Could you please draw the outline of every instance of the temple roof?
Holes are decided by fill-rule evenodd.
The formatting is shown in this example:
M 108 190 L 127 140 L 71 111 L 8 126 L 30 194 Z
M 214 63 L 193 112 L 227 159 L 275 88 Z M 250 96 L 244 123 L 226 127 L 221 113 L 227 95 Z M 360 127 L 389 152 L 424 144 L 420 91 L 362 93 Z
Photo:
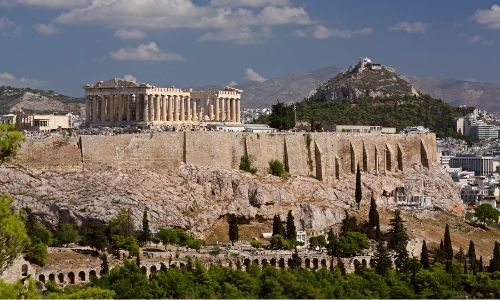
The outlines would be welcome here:
M 115 78 L 110 80 L 104 81 L 99 81 L 94 84 L 88 84 L 84 86 L 87 88 L 106 88 L 125 87 L 152 87 L 154 86 L 144 83 L 139 83 L 132 81 L 128 81 L 123 79 L 117 78 Z

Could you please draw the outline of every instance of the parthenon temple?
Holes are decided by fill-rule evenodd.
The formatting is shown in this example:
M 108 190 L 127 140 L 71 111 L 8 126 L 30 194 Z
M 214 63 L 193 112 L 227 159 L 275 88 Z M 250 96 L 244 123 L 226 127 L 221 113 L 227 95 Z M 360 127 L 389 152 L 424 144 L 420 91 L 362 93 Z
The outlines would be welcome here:
M 139 83 L 118 79 L 113 79 L 108 81 L 100 81 L 94 84 L 88 84 L 84 86 L 86 99 L 86 123 L 94 125 L 108 125 L 141 124 L 158 125 L 174 123 L 227 122 L 234 123 L 240 123 L 241 97 L 242 90 L 230 87 L 215 91 L 197 91 L 172 87 L 163 88 L 144 83 Z

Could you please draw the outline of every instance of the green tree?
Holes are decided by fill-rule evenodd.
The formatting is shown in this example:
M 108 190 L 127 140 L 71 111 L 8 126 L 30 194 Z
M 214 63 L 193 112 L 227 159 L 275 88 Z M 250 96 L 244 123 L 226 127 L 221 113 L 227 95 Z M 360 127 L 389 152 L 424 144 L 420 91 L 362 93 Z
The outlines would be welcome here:
M 273 231 L 272 235 L 280 235 L 285 236 L 285 229 L 281 220 L 280 216 L 277 214 L 275 214 L 273 220 Z
M 451 237 L 450 233 L 449 226 L 450 225 L 446 224 L 445 229 L 443 245 L 444 247 L 444 251 L 446 254 L 446 258 L 448 261 L 452 261 L 453 257 L 453 251 Z
M 56 236 L 57 236 L 58 243 L 63 244 L 63 245 L 77 242 L 79 238 L 79 236 L 78 232 L 73 225 L 73 224 L 68 223 L 64 223 L 59 226 Z
M 356 254 L 360 251 L 368 248 L 369 244 L 368 239 L 364 233 L 356 232 L 349 232 L 342 236 L 338 240 L 338 248 L 345 258 L 346 257 L 351 256 Z
M 338 240 L 337 236 L 333 230 L 333 228 L 330 228 L 327 234 L 328 243 L 327 246 L 327 250 L 329 255 L 336 257 L 338 257 L 339 253 L 338 252 Z
M 47 245 L 42 242 L 38 241 L 29 245 L 26 250 L 25 257 L 25 259 L 32 263 L 36 264 L 40 266 L 44 266 L 47 258 L 48 253 L 47 250 Z
M 141 272 L 140 267 L 131 261 L 125 260 L 123 266 L 119 266 L 111 269 L 109 273 L 96 280 L 96 286 L 102 288 L 112 290 L 116 293 L 116 297 L 120 299 L 139 299 L 152 298 L 152 291 L 147 277 Z
M 7 194 L 0 195 L 0 270 L 7 264 L 13 261 L 21 252 L 29 242 L 29 240 L 23 220 L 19 213 L 12 211 L 11 206 L 13 198 Z
M 442 239 L 439 246 L 434 252 L 434 264 L 438 263 L 445 264 L 447 260 L 446 256 L 446 252 L 444 250 L 444 244 Z
M 101 262 L 101 268 L 100 273 L 101 275 L 105 275 L 109 273 L 109 270 L 108 257 L 106 253 L 104 253 L 100 256 Z
M 281 130 L 288 130 L 292 129 L 295 125 L 295 115 L 293 105 L 287 105 L 283 103 L 278 101 L 277 103 L 272 106 L 272 111 L 269 117 L 269 126 L 276 129 Z
M 356 218 L 355 216 L 350 215 L 348 211 L 346 209 L 345 212 L 345 217 L 342 222 L 340 230 L 340 236 L 342 236 L 348 233 L 349 232 L 359 231 L 359 230 Z
M 277 160 L 273 160 L 269 161 L 269 173 L 272 175 L 280 177 L 284 179 L 287 179 L 289 175 L 286 171 L 284 166 L 283 163 Z
M 407 243 L 408 245 L 409 237 L 404 226 L 404 222 L 401 217 L 399 210 L 396 210 L 395 213 L 394 218 L 390 219 L 390 226 L 389 235 L 390 237 L 387 249 L 395 251 L 395 263 L 397 270 L 401 270 L 405 263 L 408 258 Z
M 253 158 L 246 154 L 242 156 L 240 160 L 239 169 L 243 171 L 248 172 L 252 174 L 256 174 L 258 170 L 258 169 L 252 166 Z
M 0 299 L 36 299 L 41 298 L 37 288 L 36 283 L 32 278 L 27 281 L 18 281 L 14 283 L 5 283 L 0 278 Z
M 377 208 L 376 202 L 373 196 L 374 195 L 372 195 L 370 204 L 368 224 L 370 228 L 370 232 L 373 232 L 373 229 L 375 229 L 375 233 L 374 236 L 376 240 L 380 240 L 381 236 L 380 227 L 379 214 Z
M 270 248 L 274 250 L 289 250 L 292 248 L 289 242 L 281 235 L 274 235 L 271 237 L 270 244 Z
M 480 205 L 475 208 L 474 215 L 476 218 L 484 224 L 489 220 L 497 222 L 500 216 L 500 212 L 489 204 L 484 203 Z
M 146 245 L 151 239 L 151 232 L 149 227 L 149 223 L 148 216 L 146 208 L 143 213 L 142 225 L 141 238 L 140 236 L 141 243 L 142 245 Z
M 318 235 L 320 236 L 315 236 L 310 238 L 309 241 L 309 247 L 310 249 L 314 249 L 317 247 L 322 248 L 327 246 L 327 243 L 324 235 Z
M 230 214 L 228 219 L 229 229 L 229 233 L 228 231 L 229 238 L 232 243 L 233 244 L 239 240 L 239 233 L 238 222 L 237 218 L 234 214 Z
M 91 219 L 87 221 L 86 226 L 84 226 L 84 239 L 89 246 L 94 248 L 99 251 L 103 251 L 109 244 L 109 240 L 107 232 L 107 225 L 103 221 L 95 219 Z
M 294 218 L 291 210 L 290 210 L 287 215 L 286 224 L 286 239 L 294 241 L 297 239 L 297 233 L 294 221 Z
M 477 270 L 477 259 L 475 251 L 475 246 L 473 241 L 471 240 L 470 239 L 469 248 L 467 254 L 468 261 L 469 263 L 469 269 L 474 273 L 472 274 L 476 274 Z
M 359 210 L 362 197 L 361 176 L 361 174 L 359 165 L 358 163 L 356 170 L 356 174 L 355 191 L 355 200 Z
M 495 240 L 495 244 L 492 257 L 489 264 L 488 271 L 492 273 L 499 271 L 500 271 L 500 242 L 496 241 Z
M 116 217 L 112 218 L 108 224 L 109 230 L 109 236 L 116 235 L 121 235 L 127 237 L 134 236 L 135 230 L 134 224 L 131 218 L 130 214 L 130 210 L 126 211 L 127 210 L 121 210 Z
M 392 263 L 388 253 L 387 249 L 382 241 L 379 241 L 375 252 L 371 261 L 372 266 L 375 270 L 376 273 L 383 276 L 386 276 L 389 270 L 391 269 Z
M 128 251 L 131 256 L 134 256 L 139 257 L 140 251 L 140 249 L 137 243 L 137 241 L 135 237 L 131 236 L 126 237 L 121 235 L 113 235 L 112 237 L 112 241 L 114 248 L 118 249 L 122 249 Z
M 429 269 L 430 267 L 430 263 L 428 250 L 426 245 L 426 241 L 424 240 L 422 245 L 420 258 L 420 262 L 423 268 L 425 269 Z
M 20 148 L 22 142 L 26 139 L 20 132 L 15 130 L 15 126 L 8 124 L 0 124 L 0 163 L 4 162 L 7 158 L 15 156 Z
M 180 241 L 180 239 L 177 233 L 174 229 L 171 229 L 161 228 L 158 233 L 158 237 L 162 242 L 165 246 L 169 244 L 170 244 L 174 245 L 179 243 Z
M 25 224 L 28 235 L 33 243 L 42 242 L 47 245 L 50 245 L 53 241 L 52 233 L 42 224 L 36 219 L 36 217 L 28 207 L 24 209 L 25 220 Z

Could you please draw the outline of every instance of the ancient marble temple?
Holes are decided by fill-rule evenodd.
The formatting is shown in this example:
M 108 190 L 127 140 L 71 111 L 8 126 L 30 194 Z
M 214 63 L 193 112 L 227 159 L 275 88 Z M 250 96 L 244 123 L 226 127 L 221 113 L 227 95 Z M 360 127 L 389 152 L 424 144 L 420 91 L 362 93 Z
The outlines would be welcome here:
M 215 122 L 221 122 L 240 123 L 240 101 L 242 91 L 228 86 L 222 90 L 214 91 L 197 91 L 172 87 L 164 88 L 144 83 L 139 83 L 117 79 L 107 81 L 100 81 L 94 84 L 88 84 L 84 86 L 86 99 L 86 123 L 94 125 L 105 125 L 109 126 L 129 124 L 145 124 L 154 125 L 186 123 Z

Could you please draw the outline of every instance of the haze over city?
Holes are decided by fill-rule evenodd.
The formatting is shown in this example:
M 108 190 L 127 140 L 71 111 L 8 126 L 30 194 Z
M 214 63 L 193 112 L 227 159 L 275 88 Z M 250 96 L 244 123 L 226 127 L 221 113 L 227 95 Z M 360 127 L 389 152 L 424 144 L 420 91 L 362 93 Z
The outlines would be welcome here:
M 500 60 L 495 59 L 499 51 L 500 11 L 497 1 L 356 1 L 234 0 L 193 1 L 189 0 L 125 1 L 80 0 L 76 1 L 24 0 L 0 0 L 0 45 L 2 52 L 0 59 L 0 84 L 51 89 L 73 96 L 82 96 L 81 84 L 117 77 L 121 77 L 155 84 L 188 87 L 258 81 L 293 72 L 304 72 L 332 65 L 343 67 L 354 64 L 359 57 L 369 56 L 394 67 L 400 74 L 497 82 Z

